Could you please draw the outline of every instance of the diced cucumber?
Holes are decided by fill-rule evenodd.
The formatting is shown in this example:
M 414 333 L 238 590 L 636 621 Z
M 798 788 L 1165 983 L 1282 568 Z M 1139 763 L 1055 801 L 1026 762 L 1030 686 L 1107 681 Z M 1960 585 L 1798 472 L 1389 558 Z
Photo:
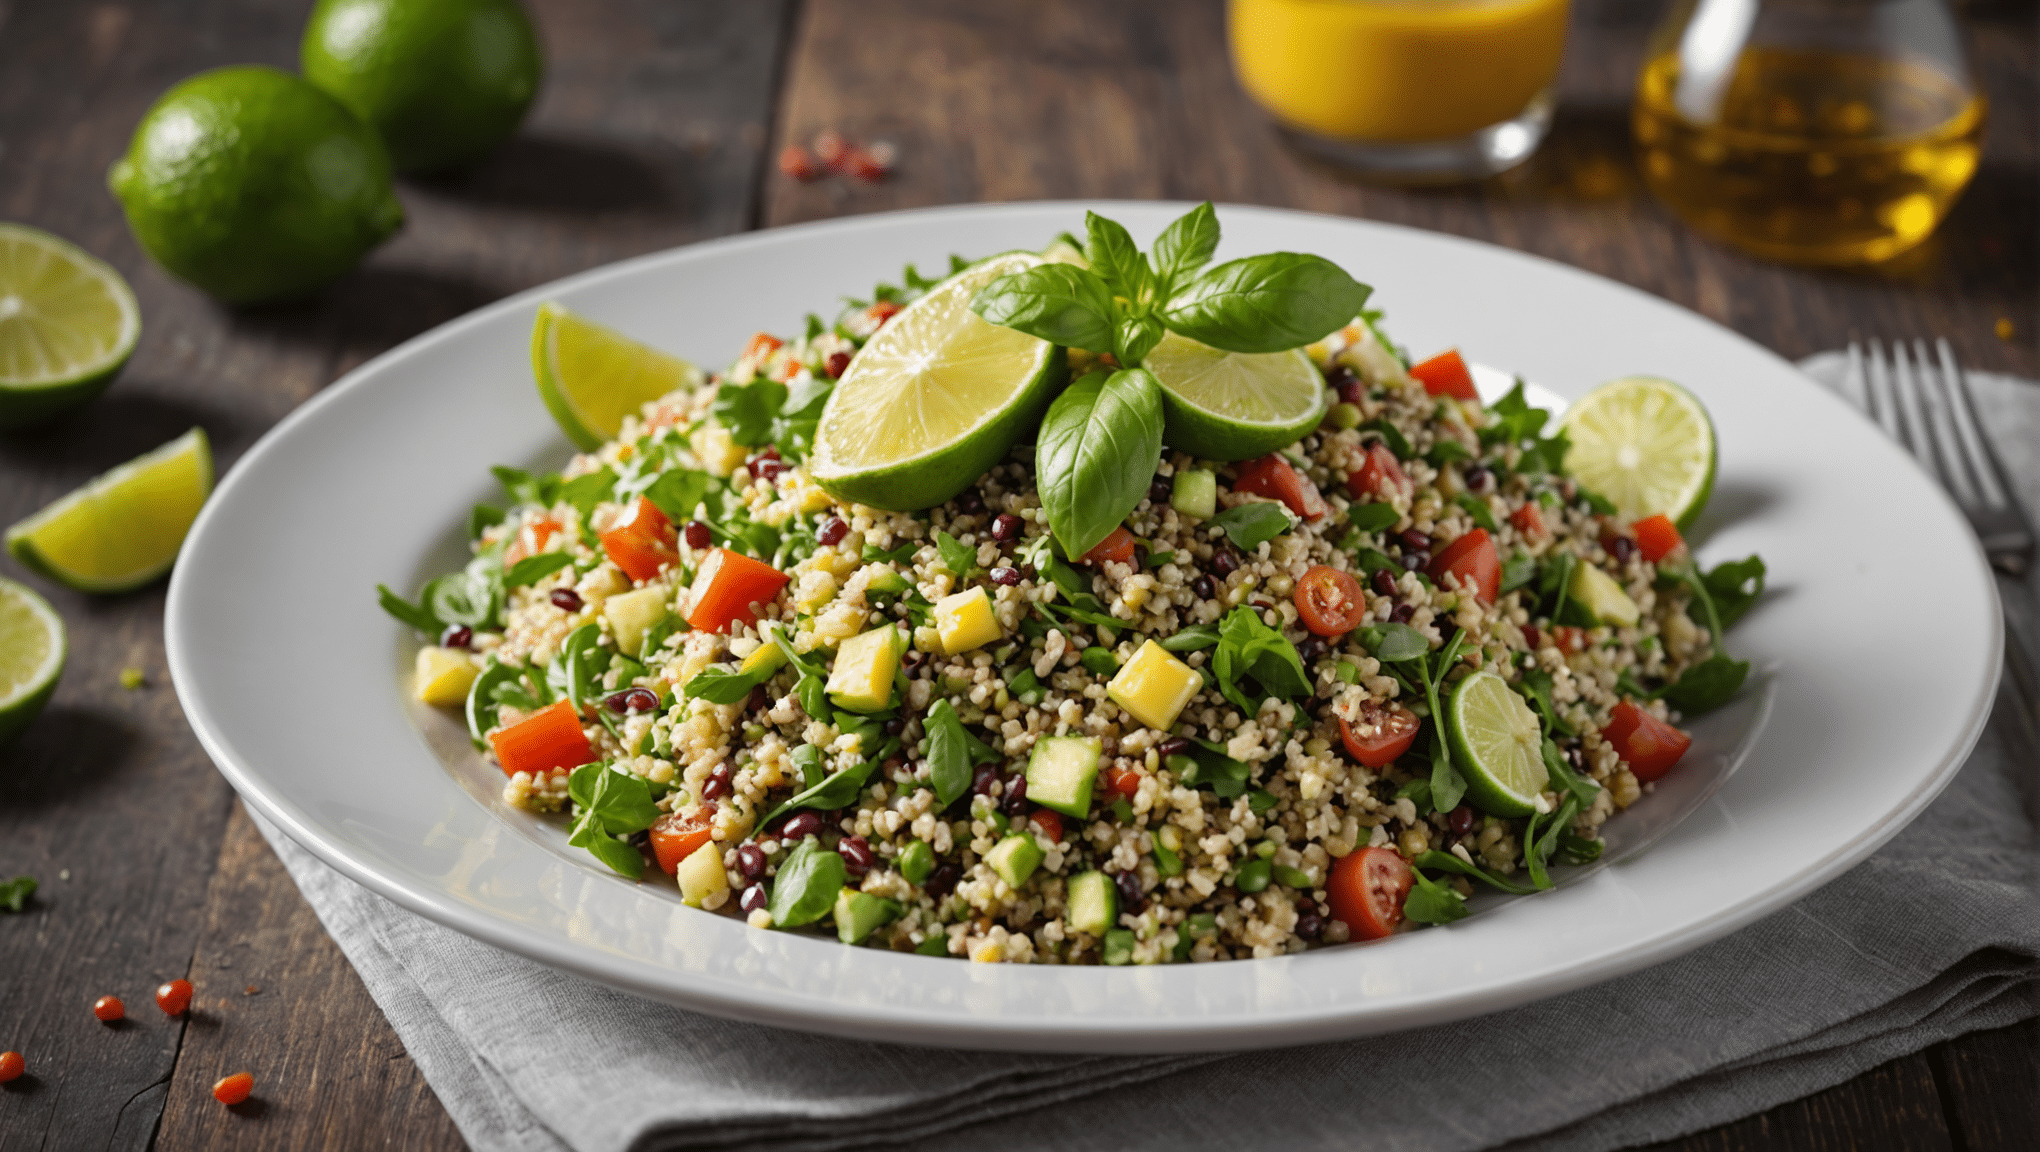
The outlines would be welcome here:
M 1045 737 L 1036 742 L 1026 770 L 1027 800 L 1079 819 L 1088 815 L 1094 783 L 1099 770 L 1102 748 L 1101 740 L 1094 737 Z
M 846 887 L 840 890 L 834 908 L 833 916 L 839 940 L 846 944 L 855 944 L 862 941 L 878 928 L 898 918 L 902 911 L 901 906 L 894 901 Z
M 896 595 L 907 591 L 910 585 L 904 576 L 894 570 L 887 568 L 872 575 L 866 586 L 867 594 Z
M 608 597 L 603 603 L 602 610 L 609 624 L 618 650 L 627 656 L 636 657 L 642 654 L 644 641 L 650 631 L 665 621 L 669 614 L 668 601 L 672 591 L 663 585 L 655 584 L 644 588 Z
M 1118 917 L 1118 899 L 1116 887 L 1111 877 L 1102 871 L 1091 870 L 1076 875 L 1067 882 L 1066 919 L 1073 930 L 1101 937 L 1116 925 Z
M 1176 472 L 1172 480 L 1170 504 L 1179 514 L 1204 519 L 1214 515 L 1216 508 L 1216 489 L 1215 474 L 1207 470 L 1186 470 Z
M 1574 566 L 1569 588 L 1569 597 L 1594 616 L 1596 623 L 1628 627 L 1635 625 L 1640 618 L 1640 610 L 1617 581 L 1590 563 L 1580 562 Z
M 1134 931 L 1115 928 L 1105 933 L 1103 940 L 1102 957 L 1104 965 L 1117 966 L 1125 965 L 1132 962 L 1136 941 Z
M 1018 833 L 1005 837 L 987 854 L 986 861 L 1015 891 L 1022 887 L 1044 860 L 1045 854 L 1030 834 Z
M 948 944 L 948 938 L 946 933 L 936 932 L 931 934 L 914 949 L 915 953 L 920 955 L 940 957 L 949 955 Z

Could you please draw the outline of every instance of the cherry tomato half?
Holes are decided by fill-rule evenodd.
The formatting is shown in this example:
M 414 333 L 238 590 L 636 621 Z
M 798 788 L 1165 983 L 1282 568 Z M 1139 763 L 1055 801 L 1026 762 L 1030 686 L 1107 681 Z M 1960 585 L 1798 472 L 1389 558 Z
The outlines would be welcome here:
M 1249 493 L 1279 500 L 1298 516 L 1307 521 L 1314 521 L 1326 515 L 1328 506 L 1314 483 L 1297 472 L 1279 452 L 1271 454 L 1241 464 L 1232 488 L 1237 492 Z
M 1428 570 L 1434 580 L 1441 580 L 1448 573 L 1458 577 L 1462 589 L 1470 586 L 1478 599 L 1485 603 L 1493 603 L 1499 595 L 1500 565 L 1497 550 L 1488 532 L 1482 528 L 1475 528 L 1449 544 L 1435 556 Z
M 1451 349 L 1412 367 L 1408 373 L 1422 383 L 1428 394 L 1435 396 L 1449 396 L 1461 400 L 1478 401 L 1479 397 L 1470 370 L 1457 350 Z
M 1367 607 L 1361 586 L 1351 574 L 1320 564 L 1310 569 L 1296 585 L 1294 600 L 1303 622 L 1315 634 L 1325 637 L 1341 636 L 1357 627 L 1366 617 Z
M 1509 515 L 1509 522 L 1520 532 L 1529 537 L 1542 539 L 1548 532 L 1540 507 L 1533 501 L 1526 503 Z
M 1339 721 L 1341 737 L 1348 753 L 1364 766 L 1371 768 L 1385 767 L 1407 751 L 1413 743 L 1420 727 L 1420 721 L 1411 711 L 1399 705 L 1384 706 L 1370 700 L 1364 707 L 1360 728 L 1369 731 L 1365 737 L 1342 717 Z
M 1347 482 L 1349 492 L 1357 499 L 1367 500 L 1372 499 L 1392 500 L 1398 495 L 1408 496 L 1412 491 L 1412 484 L 1393 452 L 1379 441 L 1368 447 L 1364 463 L 1359 471 L 1350 475 Z
M 1096 566 L 1109 562 L 1123 564 L 1132 564 L 1135 558 L 1136 538 L 1123 526 L 1115 529 L 1083 556 L 1081 562 Z
M 1693 741 L 1689 735 L 1628 701 L 1622 701 L 1612 709 L 1610 723 L 1601 730 L 1601 736 L 1611 744 L 1639 781 L 1650 782 L 1661 778 L 1678 762 Z
M 692 818 L 684 818 L 676 813 L 667 813 L 659 817 L 649 829 L 649 838 L 660 868 L 669 875 L 675 874 L 680 863 L 709 840 L 712 834 L 711 822 L 714 809 L 705 807 Z
M 1344 921 L 1356 938 L 1377 939 L 1393 934 L 1403 919 L 1405 900 L 1414 883 L 1412 870 L 1399 854 L 1385 847 L 1368 847 L 1353 852 L 1335 862 L 1326 883 L 1328 901 L 1334 918 Z

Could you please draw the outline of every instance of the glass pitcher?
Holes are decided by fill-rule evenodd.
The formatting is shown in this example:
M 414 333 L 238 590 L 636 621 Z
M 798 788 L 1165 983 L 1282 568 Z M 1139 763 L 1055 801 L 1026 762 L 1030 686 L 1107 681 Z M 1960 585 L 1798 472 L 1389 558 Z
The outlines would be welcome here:
M 1808 264 L 1861 265 L 1884 261 L 1917 245 L 1933 232 L 1976 171 L 1986 101 L 1972 82 L 1955 20 L 1943 0 L 1680 0 L 1653 38 L 1635 95 L 1633 127 L 1645 179 L 1655 193 L 1698 230 L 1767 258 Z

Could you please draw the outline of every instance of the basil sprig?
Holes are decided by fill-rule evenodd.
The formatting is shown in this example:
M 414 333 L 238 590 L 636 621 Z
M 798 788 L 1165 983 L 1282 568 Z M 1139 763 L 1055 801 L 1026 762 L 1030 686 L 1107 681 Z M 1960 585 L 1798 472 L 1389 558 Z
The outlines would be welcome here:
M 1072 385 L 1051 403 L 1038 434 L 1036 461 L 1039 491 L 1052 533 L 1071 557 L 1083 556 L 1119 526 L 1147 494 L 1161 451 L 1163 420 L 1161 386 L 1147 370 L 1135 368 L 1089 374 Z

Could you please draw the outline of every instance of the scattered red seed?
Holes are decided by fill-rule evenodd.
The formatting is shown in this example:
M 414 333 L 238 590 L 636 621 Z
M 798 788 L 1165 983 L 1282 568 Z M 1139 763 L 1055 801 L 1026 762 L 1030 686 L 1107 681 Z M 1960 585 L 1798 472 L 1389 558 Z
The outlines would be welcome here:
M 102 1022 L 110 1023 L 122 1020 L 126 1014 L 123 1002 L 115 996 L 103 996 L 94 1002 L 93 1009 L 94 1015 Z
M 850 175 L 859 180 L 868 183 L 878 183 L 884 180 L 889 171 L 889 166 L 867 150 L 857 149 L 852 152 L 845 164 L 845 168 Z
M 790 144 L 783 149 L 778 160 L 779 170 L 788 177 L 803 182 L 809 182 L 819 177 L 822 173 L 814 158 L 807 150 L 796 144 Z
M 841 134 L 833 129 L 826 129 L 816 135 L 813 145 L 815 155 L 832 171 L 840 171 L 851 150 L 849 144 Z
M 0 1053 L 0 1083 L 11 1082 L 24 1074 L 26 1065 L 24 1056 L 20 1052 L 11 1050 Z
M 249 1072 L 239 1072 L 220 1079 L 213 1087 L 212 1094 L 220 1102 L 227 1105 L 237 1105 L 247 1100 L 252 1093 L 253 1077 Z
M 175 1016 L 182 1015 L 189 1009 L 194 989 L 188 981 L 181 979 L 176 979 L 159 986 L 155 993 L 155 1003 L 166 1015 Z
M 252 984 L 245 987 L 244 994 L 251 996 L 258 994 L 261 989 L 257 986 Z

